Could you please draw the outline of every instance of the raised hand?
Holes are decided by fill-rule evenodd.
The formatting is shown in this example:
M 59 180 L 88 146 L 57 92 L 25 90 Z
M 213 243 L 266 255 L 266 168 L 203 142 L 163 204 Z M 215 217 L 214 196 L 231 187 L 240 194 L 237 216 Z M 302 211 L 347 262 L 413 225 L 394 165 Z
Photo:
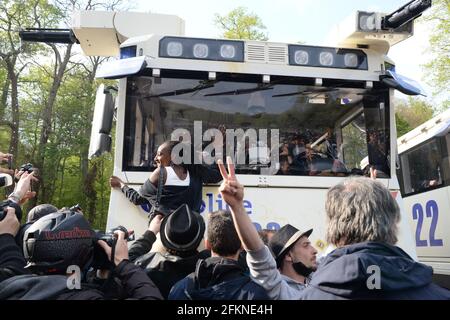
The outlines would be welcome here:
M 0 163 L 6 162 L 10 159 L 12 159 L 12 154 L 0 152 Z
M 15 209 L 7 206 L 7 210 L 6 215 L 3 220 L 0 221 L 0 234 L 10 234 L 15 237 L 20 227 L 20 223 L 17 218 L 15 213 Z
M 151 221 L 149 225 L 148 230 L 153 232 L 156 236 L 160 231 L 160 228 L 162 221 L 164 217 L 163 215 L 157 214 Z
M 122 184 L 124 184 L 122 180 L 116 176 L 111 176 L 110 179 L 110 186 L 113 188 L 121 188 L 122 186 Z
M 222 176 L 223 180 L 219 188 L 219 192 L 221 193 L 222 197 L 227 204 L 232 208 L 236 208 L 238 206 L 242 206 L 244 195 L 244 189 L 242 185 L 237 181 L 235 174 L 235 167 L 232 161 L 231 157 L 228 156 L 227 159 L 228 173 L 223 163 L 220 159 L 217 162 L 220 172 Z
M 114 263 L 117 267 L 119 265 L 121 261 L 130 259 L 129 258 L 128 253 L 128 247 L 127 242 L 125 239 L 125 233 L 122 231 L 118 230 L 114 232 L 117 234 L 117 241 L 115 247 Z M 99 239 L 98 243 L 103 249 L 107 255 L 110 260 L 111 260 L 111 256 L 112 248 L 104 241 Z
M 28 200 L 33 198 L 36 197 L 36 192 L 34 191 L 27 191 L 20 201 L 20 205 L 21 205 L 25 204 Z
M 23 172 L 20 176 L 19 182 L 16 185 L 14 193 L 18 196 L 20 202 L 27 194 L 28 191 L 30 191 L 31 185 L 31 181 L 38 181 L 38 180 L 34 175 L 34 171 L 30 173 L 26 172 Z M 28 194 L 29 196 L 33 194 Z

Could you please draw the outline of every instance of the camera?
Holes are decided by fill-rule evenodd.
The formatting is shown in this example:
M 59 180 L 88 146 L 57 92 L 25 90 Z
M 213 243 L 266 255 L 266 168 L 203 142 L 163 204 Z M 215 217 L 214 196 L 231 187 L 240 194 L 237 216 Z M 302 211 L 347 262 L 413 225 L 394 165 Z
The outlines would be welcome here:
M 103 249 L 97 242 L 99 240 L 103 240 L 111 247 L 115 246 L 117 238 L 117 236 L 114 232 L 119 230 L 125 232 L 125 240 L 129 241 L 133 241 L 135 238 L 133 233 L 129 233 L 127 229 L 123 226 L 119 226 L 112 229 L 108 232 L 104 233 L 100 231 L 96 231 L 95 236 L 96 243 L 95 243 L 93 267 L 97 269 L 109 269 L 113 267 L 113 262 L 110 261 Z
M 111 229 L 109 232 L 105 233 L 98 232 L 96 233 L 97 237 L 97 240 L 101 240 L 105 241 L 111 248 L 114 245 L 117 238 L 117 236 L 114 231 L 123 231 L 125 234 L 125 240 L 129 241 L 133 241 L 134 239 L 134 234 L 129 234 L 128 230 L 124 227 L 122 226 L 118 226 L 118 227 Z
M 0 221 L 2 221 L 5 217 L 7 213 L 7 207 L 10 207 L 15 209 L 15 213 L 18 220 L 19 221 L 21 221 L 22 215 L 22 211 L 19 205 L 12 201 L 8 200 L 0 202 Z
M 78 204 L 76 204 L 68 209 L 71 211 L 80 212 L 82 213 L 82 209 L 80 205 Z
M 20 170 L 18 171 L 23 171 L 25 172 L 32 173 L 34 169 L 33 165 L 30 163 L 25 164 L 21 165 Z

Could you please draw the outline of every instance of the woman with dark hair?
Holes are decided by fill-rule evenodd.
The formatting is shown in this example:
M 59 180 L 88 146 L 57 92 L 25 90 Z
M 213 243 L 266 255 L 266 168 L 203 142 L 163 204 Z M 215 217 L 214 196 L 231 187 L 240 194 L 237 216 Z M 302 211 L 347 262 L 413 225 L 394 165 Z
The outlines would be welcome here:
M 190 209 L 196 212 L 200 212 L 202 196 L 202 189 L 203 183 L 219 183 L 222 179 L 217 167 L 195 164 L 194 158 L 195 154 L 191 144 L 187 144 L 179 150 L 190 150 L 191 155 L 187 161 L 173 161 L 172 154 L 173 148 L 182 142 L 175 141 L 166 141 L 158 147 L 154 160 L 158 167 L 154 170 L 139 191 L 130 188 L 119 178 L 113 175 L 110 179 L 110 185 L 114 188 L 120 188 L 129 200 L 136 205 L 151 204 L 155 202 L 159 183 L 160 176 L 164 178 L 159 208 L 159 212 L 165 215 L 176 209 L 183 204 L 187 204 Z M 176 156 L 181 156 L 185 159 L 181 153 Z M 161 170 L 163 171 L 161 176 Z

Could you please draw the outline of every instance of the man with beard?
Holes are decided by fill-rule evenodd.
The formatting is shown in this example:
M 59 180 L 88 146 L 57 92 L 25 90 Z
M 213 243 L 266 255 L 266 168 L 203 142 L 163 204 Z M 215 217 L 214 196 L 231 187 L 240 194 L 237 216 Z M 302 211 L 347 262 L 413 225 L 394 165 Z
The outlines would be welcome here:
M 246 211 L 243 204 L 244 190 L 243 186 L 237 181 L 234 170 L 234 165 L 230 157 L 227 157 L 228 174 L 223 163 L 218 161 L 223 180 L 219 190 L 223 198 L 230 208 L 238 235 L 247 253 L 247 261 L 252 279 L 265 289 L 270 299 L 292 300 L 300 298 L 309 281 L 311 274 L 317 267 L 316 256 L 317 252 L 311 244 L 308 238 L 313 230 L 301 231 L 288 224 L 276 232 L 269 243 L 273 256 L 268 247 L 264 245 Z

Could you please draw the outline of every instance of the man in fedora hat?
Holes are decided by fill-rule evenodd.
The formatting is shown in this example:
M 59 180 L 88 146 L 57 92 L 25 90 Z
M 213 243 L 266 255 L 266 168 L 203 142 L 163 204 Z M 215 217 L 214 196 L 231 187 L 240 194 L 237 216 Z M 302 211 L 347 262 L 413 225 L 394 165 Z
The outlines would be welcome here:
M 271 299 L 291 300 L 300 298 L 303 291 L 308 284 L 311 273 L 317 268 L 316 256 L 317 252 L 311 244 L 308 238 L 313 229 L 302 231 L 288 224 L 275 233 L 269 243 L 272 253 L 264 244 L 258 234 L 243 205 L 244 187 L 237 181 L 234 171 L 234 165 L 230 157 L 227 157 L 228 174 L 223 163 L 218 161 L 223 180 L 219 190 L 223 198 L 229 206 L 232 213 L 237 232 L 244 248 L 247 252 L 247 261 L 252 279 L 264 288 Z
M 209 257 L 209 251 L 205 250 L 200 252 L 197 249 L 204 236 L 205 228 L 205 224 L 202 216 L 195 212 L 190 210 L 188 206 L 184 204 L 164 218 L 158 214 L 151 222 L 149 228 L 140 239 L 136 240 L 130 249 L 129 256 L 131 261 L 145 269 L 148 275 L 160 290 L 164 298 L 167 299 L 171 288 L 175 283 L 194 271 L 198 260 Z M 161 242 L 167 252 L 150 252 L 150 251 L 158 233 L 160 233 Z

